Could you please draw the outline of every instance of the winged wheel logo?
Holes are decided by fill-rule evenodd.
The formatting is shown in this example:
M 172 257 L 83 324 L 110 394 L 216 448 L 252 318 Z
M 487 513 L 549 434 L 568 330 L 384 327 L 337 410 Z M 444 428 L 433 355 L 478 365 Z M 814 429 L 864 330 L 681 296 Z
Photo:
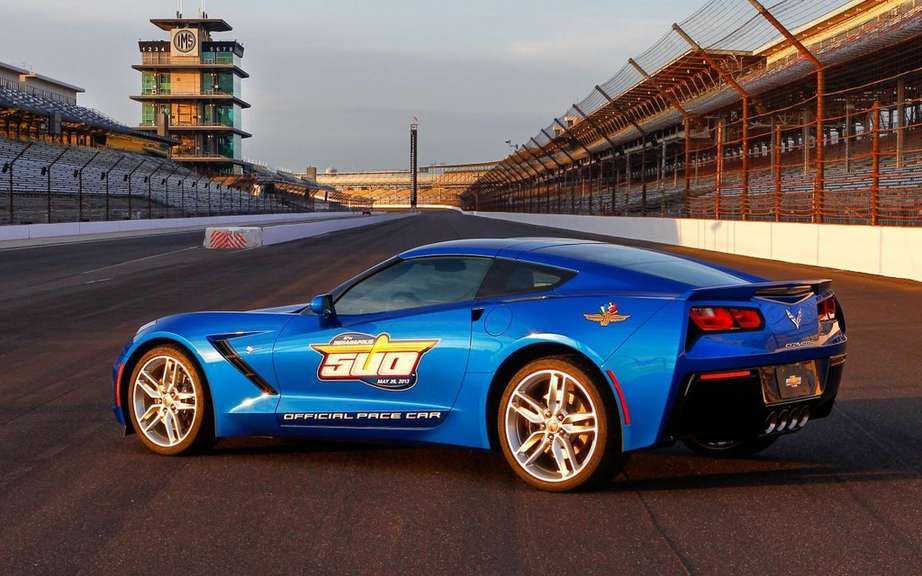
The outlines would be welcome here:
M 601 327 L 606 327 L 611 324 L 625 321 L 629 319 L 629 315 L 620 314 L 617 305 L 610 302 L 607 308 L 604 306 L 600 307 L 600 313 L 596 314 L 584 314 L 584 318 L 589 321 L 599 323 Z

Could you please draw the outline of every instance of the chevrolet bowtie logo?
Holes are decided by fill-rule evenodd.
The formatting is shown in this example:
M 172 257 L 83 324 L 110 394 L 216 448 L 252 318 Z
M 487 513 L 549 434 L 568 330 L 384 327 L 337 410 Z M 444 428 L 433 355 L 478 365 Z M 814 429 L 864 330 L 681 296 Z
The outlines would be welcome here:
M 613 323 L 623 322 L 630 318 L 630 316 L 620 314 L 616 305 L 612 303 L 609 303 L 607 308 L 602 306 L 599 314 L 584 314 L 584 318 L 590 321 L 599 323 L 601 327 L 606 327 Z
M 798 310 L 796 315 L 792 313 L 790 309 L 786 309 L 785 311 L 788 318 L 795 326 L 798 330 L 800 328 L 802 321 L 803 317 L 803 313 L 802 308 Z

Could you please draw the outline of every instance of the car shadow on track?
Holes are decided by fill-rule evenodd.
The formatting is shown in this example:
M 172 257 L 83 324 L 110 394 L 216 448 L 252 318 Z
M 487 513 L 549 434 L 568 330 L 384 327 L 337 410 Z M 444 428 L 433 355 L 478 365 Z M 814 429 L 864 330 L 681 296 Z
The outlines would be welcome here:
M 631 454 L 622 473 L 601 487 L 600 491 L 633 491 L 648 492 L 743 487 L 880 482 L 922 479 L 922 440 L 913 433 L 922 410 L 922 398 L 901 398 L 842 401 L 831 418 L 801 432 L 781 439 L 763 454 L 747 458 L 710 458 L 693 454 L 680 445 Z M 361 465 L 368 475 L 398 469 L 407 474 L 424 474 L 436 471 L 447 478 L 455 476 L 461 482 L 497 481 L 502 484 L 515 478 L 499 453 L 466 448 L 374 442 L 361 442 L 321 439 L 236 438 L 222 440 L 213 449 L 198 453 L 200 457 L 237 460 L 250 466 L 254 460 L 281 459 L 291 465 L 346 466 Z
M 776 457 L 756 457 L 744 459 L 717 460 L 701 456 L 655 452 L 651 452 L 634 457 L 623 472 L 606 488 L 613 490 L 628 490 L 646 492 L 765 486 L 840 484 L 844 482 L 886 482 L 902 480 L 919 480 L 922 475 L 916 471 L 887 469 L 877 466 L 841 466 L 831 462 L 801 461 Z M 676 471 L 677 463 L 682 470 Z

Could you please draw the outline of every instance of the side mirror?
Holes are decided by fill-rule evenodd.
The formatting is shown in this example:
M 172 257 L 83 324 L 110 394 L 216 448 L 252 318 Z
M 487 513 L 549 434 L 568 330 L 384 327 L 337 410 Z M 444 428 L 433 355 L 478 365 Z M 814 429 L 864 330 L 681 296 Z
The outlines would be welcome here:
M 330 294 L 322 294 L 314 297 L 311 301 L 309 306 L 311 311 L 316 314 L 322 319 L 326 320 L 335 316 L 332 297 Z

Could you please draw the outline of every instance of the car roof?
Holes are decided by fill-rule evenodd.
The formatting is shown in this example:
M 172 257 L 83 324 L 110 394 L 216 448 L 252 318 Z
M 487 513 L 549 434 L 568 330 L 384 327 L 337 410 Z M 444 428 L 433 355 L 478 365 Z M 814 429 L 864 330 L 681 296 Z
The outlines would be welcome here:
M 400 258 L 412 258 L 426 256 L 472 256 L 509 258 L 574 270 L 581 272 L 581 281 L 567 285 L 584 289 L 597 285 L 680 291 L 707 286 L 736 284 L 763 280 L 757 277 L 722 266 L 656 250 L 581 239 L 545 237 L 523 238 L 454 240 L 414 248 L 401 254 Z M 612 276 L 617 269 L 617 276 Z
M 592 241 L 568 238 L 534 237 L 521 237 L 517 238 L 501 238 L 467 239 L 446 241 L 422 246 L 401 253 L 400 258 L 412 258 L 424 256 L 454 255 L 481 256 L 519 258 L 530 252 L 541 249 L 559 246 L 593 243 L 599 243 Z

